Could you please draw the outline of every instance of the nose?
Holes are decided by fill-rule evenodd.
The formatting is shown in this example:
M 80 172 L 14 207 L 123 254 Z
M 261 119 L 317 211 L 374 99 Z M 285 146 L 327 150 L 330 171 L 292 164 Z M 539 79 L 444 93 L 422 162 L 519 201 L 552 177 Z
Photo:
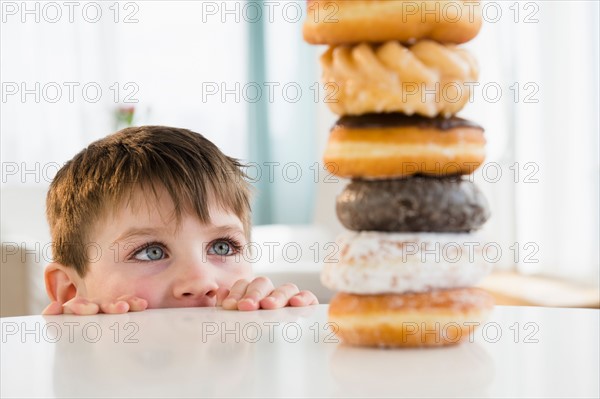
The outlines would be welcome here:
M 183 266 L 173 288 L 173 294 L 176 299 L 183 300 L 194 300 L 211 299 L 215 297 L 219 286 L 214 272 L 210 270 L 210 266 L 202 263 L 195 263 Z

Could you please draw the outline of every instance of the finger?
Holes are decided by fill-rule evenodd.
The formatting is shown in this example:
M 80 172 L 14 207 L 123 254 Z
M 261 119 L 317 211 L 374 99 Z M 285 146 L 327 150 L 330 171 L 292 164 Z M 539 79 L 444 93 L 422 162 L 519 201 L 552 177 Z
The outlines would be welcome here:
M 260 308 L 259 302 L 273 291 L 274 287 L 270 279 L 263 277 L 256 277 L 248 286 L 245 294 L 243 298 L 238 302 L 237 307 L 240 310 L 256 310 Z
M 220 287 L 217 291 L 216 296 L 216 306 L 222 306 L 223 300 L 229 295 L 230 291 L 229 289 L 224 287 Z
M 274 309 L 284 307 L 287 305 L 290 299 L 299 293 L 299 288 L 294 284 L 289 283 L 277 288 L 271 293 L 266 297 L 260 301 L 260 307 L 264 309 Z
M 117 297 L 117 301 L 123 301 L 127 302 L 128 306 L 129 306 L 127 310 L 131 312 L 142 311 L 148 308 L 148 302 L 144 299 L 136 296 L 130 295 L 125 295 L 118 298 Z
M 63 304 L 63 313 L 65 314 L 88 315 L 98 314 L 100 310 L 99 305 L 86 299 L 76 297 L 71 300 Z
M 100 309 L 103 313 L 110 314 L 118 314 L 127 313 L 129 310 L 129 305 L 127 301 L 118 300 L 116 301 L 104 302 L 100 304 Z
M 309 306 L 314 305 L 318 305 L 318 300 L 313 293 L 309 291 L 303 290 L 294 296 L 290 298 L 289 303 L 290 306 L 295 307 Z
M 248 280 L 242 279 L 244 280 L 239 280 L 232 286 L 228 295 L 222 302 L 222 307 L 225 309 L 233 310 L 237 309 L 237 305 L 239 300 L 243 297 L 249 284 Z
M 57 301 L 53 301 L 43 310 L 42 315 L 58 315 L 63 313 L 63 308 L 62 304 Z

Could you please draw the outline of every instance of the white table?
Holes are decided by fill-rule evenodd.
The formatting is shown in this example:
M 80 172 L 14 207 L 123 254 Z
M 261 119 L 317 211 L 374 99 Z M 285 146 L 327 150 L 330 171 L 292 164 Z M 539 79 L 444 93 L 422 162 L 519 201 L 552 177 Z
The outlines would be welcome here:
M 390 350 L 355 348 L 338 344 L 328 337 L 326 304 L 307 308 L 289 308 L 272 311 L 238 312 L 209 308 L 160 309 L 122 315 L 23 317 L 1 319 L 2 336 L 1 353 L 1 397 L 100 397 L 113 396 L 160 397 L 168 396 L 321 397 L 373 396 L 480 397 L 599 397 L 599 310 L 513 307 L 497 307 L 486 327 L 475 332 L 471 343 L 440 349 Z

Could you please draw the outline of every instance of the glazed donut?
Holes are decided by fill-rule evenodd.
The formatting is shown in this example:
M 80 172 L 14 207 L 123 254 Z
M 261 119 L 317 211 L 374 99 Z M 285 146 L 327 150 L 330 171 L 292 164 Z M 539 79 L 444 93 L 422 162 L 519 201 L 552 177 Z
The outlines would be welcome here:
M 416 176 L 402 179 L 372 181 L 362 180 L 354 180 L 337 196 L 336 210 L 339 221 L 349 230 L 360 231 L 364 230 L 394 232 L 468 232 L 479 228 L 486 222 L 490 215 L 488 204 L 484 196 L 474 183 L 461 177 L 442 177 L 436 178 Z
M 468 339 L 471 332 L 480 324 L 484 323 L 493 308 L 494 302 L 492 295 L 478 288 L 460 288 L 462 289 L 442 290 L 422 293 L 379 295 L 357 295 L 345 293 L 338 293 L 332 299 L 329 306 L 329 321 L 334 327 L 336 334 L 345 344 L 364 346 L 387 347 L 423 347 L 440 346 L 460 343 Z
M 402 233 L 356 232 L 345 231 L 336 239 L 338 254 L 336 261 L 325 263 L 321 273 L 321 281 L 324 286 L 332 290 L 358 294 L 384 294 L 391 293 L 400 294 L 408 292 L 424 292 L 434 289 L 446 289 L 473 286 L 490 273 L 492 266 L 486 259 L 483 252 L 484 245 L 478 235 L 467 233 Z
M 367 115 L 342 117 L 332 128 L 324 156 L 325 167 L 333 174 L 342 177 L 370 179 L 385 179 L 402 177 L 418 174 L 437 176 L 463 174 L 470 174 L 481 165 L 485 157 L 485 141 L 482 128 L 466 120 L 455 117 L 448 119 L 440 118 L 427 118 L 414 115 L 410 117 L 402 114 L 371 114 Z
M 400 112 L 410 115 L 415 113 L 431 117 L 438 115 L 450 116 L 460 111 L 469 100 L 472 86 L 478 79 L 478 66 L 472 55 L 465 50 L 452 45 L 443 45 L 426 39 L 406 48 L 398 42 L 391 41 L 381 45 L 371 45 L 364 43 L 354 46 L 339 46 L 329 48 L 321 57 L 324 88 L 326 92 L 325 101 L 333 112 L 340 115 L 359 115 L 367 113 Z
M 447 0 L 436 1 L 382 0 L 307 0 L 307 17 L 303 26 L 303 35 L 306 42 L 313 44 L 327 44 L 332 45 L 365 42 L 382 42 L 392 40 L 407 42 L 424 39 L 430 39 L 444 43 L 464 43 L 475 37 L 481 28 L 482 20 L 479 1 Z

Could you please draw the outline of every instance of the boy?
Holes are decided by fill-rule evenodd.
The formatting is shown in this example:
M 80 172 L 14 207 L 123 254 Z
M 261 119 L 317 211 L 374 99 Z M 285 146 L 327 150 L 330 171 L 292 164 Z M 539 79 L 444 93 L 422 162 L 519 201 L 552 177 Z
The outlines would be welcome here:
M 47 215 L 52 235 L 54 260 L 45 270 L 46 289 L 51 302 L 42 314 L 71 314 L 122 313 L 150 308 L 212 306 L 241 310 L 272 309 L 287 306 L 306 306 L 318 303 L 314 293 L 300 290 L 293 284 L 286 284 L 275 289 L 270 281 L 263 277 L 252 279 L 251 266 L 240 254 L 249 240 L 250 226 L 249 186 L 237 160 L 226 156 L 211 142 L 199 134 L 183 129 L 158 126 L 144 126 L 125 129 L 89 145 L 59 170 L 50 187 L 47 197 Z

